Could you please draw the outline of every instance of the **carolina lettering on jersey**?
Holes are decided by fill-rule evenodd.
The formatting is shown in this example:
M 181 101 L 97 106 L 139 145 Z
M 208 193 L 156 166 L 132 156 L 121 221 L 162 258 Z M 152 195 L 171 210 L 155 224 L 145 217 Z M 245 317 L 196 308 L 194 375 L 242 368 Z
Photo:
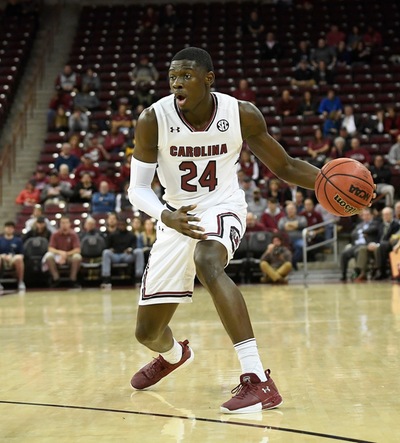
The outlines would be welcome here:
M 211 145 L 205 146 L 170 146 L 170 155 L 174 157 L 201 157 L 214 156 L 228 153 L 226 142 L 222 144 Z

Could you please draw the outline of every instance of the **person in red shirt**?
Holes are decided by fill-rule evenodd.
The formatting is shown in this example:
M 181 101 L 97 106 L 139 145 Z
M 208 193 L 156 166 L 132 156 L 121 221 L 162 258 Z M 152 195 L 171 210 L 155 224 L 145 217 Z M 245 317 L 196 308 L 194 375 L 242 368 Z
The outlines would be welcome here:
M 326 36 L 326 41 L 328 46 L 336 47 L 340 44 L 339 43 L 343 41 L 344 42 L 346 41 L 346 37 L 344 32 L 340 31 L 338 25 L 334 24 L 332 24 L 329 31 Z
M 20 191 L 20 192 L 16 198 L 16 203 L 21 205 L 28 206 L 34 206 L 34 205 L 39 203 L 40 199 L 40 190 L 35 188 L 35 182 L 34 180 L 30 180 L 26 185 L 24 189 Z
M 323 222 L 323 219 L 320 213 L 315 210 L 315 206 L 313 200 L 310 198 L 306 198 L 304 201 L 304 210 L 299 214 L 306 218 L 308 227 L 318 224 Z M 320 242 L 324 240 L 324 233 L 325 231 L 324 226 L 316 229 L 309 231 L 308 235 L 307 240 L 308 245 L 313 244 Z M 312 250 L 310 256 L 312 259 L 313 254 L 316 250 Z
M 276 107 L 276 111 L 278 115 L 285 116 L 295 115 L 297 112 L 297 105 L 296 101 L 291 95 L 289 90 L 286 89 L 282 91 L 282 93 L 281 97 L 277 102 Z
M 261 217 L 260 221 L 265 227 L 267 231 L 272 232 L 277 232 L 279 231 L 278 227 L 278 223 L 280 218 L 285 215 L 279 204 L 279 200 L 273 197 L 269 197 L 267 201 L 267 207 Z
M 309 162 L 317 167 L 321 167 L 324 163 L 331 148 L 330 141 L 328 138 L 324 138 L 321 128 L 317 128 L 314 134 L 314 138 L 309 141 L 307 147 L 307 152 L 310 157 Z
M 91 154 L 87 153 L 82 156 L 81 161 L 81 162 L 78 166 L 75 171 L 75 183 L 78 183 L 85 172 L 89 173 L 93 181 L 95 182 L 98 178 L 100 174 L 99 168 L 93 164 L 93 162 Z
M 395 139 L 400 133 L 400 114 L 396 113 L 396 109 L 392 106 L 391 106 L 387 108 L 387 114 L 385 118 L 384 119 L 384 131 L 389 134 Z
M 62 216 L 60 219 L 60 225 L 59 229 L 51 235 L 49 244 L 48 251 L 44 256 L 42 260 L 42 265 L 43 271 L 49 270 L 53 280 L 52 285 L 54 287 L 60 286 L 60 281 L 59 266 L 61 265 L 70 264 L 70 286 L 74 288 L 80 288 L 77 278 L 78 273 L 82 259 L 80 252 L 80 241 L 78 236 L 72 228 L 70 220 L 67 216 Z
M 350 145 L 351 149 L 344 154 L 345 158 L 350 158 L 356 160 L 360 162 L 365 166 L 368 167 L 370 166 L 372 162 L 372 158 L 370 154 L 367 149 L 361 147 L 359 139 L 355 137 L 352 137 Z
M 105 150 L 110 153 L 112 152 L 116 153 L 120 152 L 122 148 L 126 141 L 126 139 L 125 135 L 121 132 L 117 126 L 112 125 L 110 132 L 105 137 L 103 145 Z
M 266 231 L 266 229 L 264 225 L 260 222 L 259 222 L 254 214 L 250 212 L 248 212 L 246 216 L 246 233 L 253 232 Z
M 254 91 L 249 87 L 249 84 L 247 79 L 243 78 L 239 80 L 238 88 L 232 93 L 233 96 L 239 100 L 249 101 L 253 103 L 254 104 L 256 104 L 256 95 Z

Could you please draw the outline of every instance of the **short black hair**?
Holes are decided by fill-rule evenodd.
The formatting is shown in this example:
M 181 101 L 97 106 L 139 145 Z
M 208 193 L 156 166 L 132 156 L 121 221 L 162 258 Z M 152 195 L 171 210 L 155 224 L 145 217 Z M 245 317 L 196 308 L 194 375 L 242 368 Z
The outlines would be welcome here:
M 179 60 L 186 60 L 195 61 L 197 65 L 204 68 L 208 71 L 214 71 L 213 63 L 210 54 L 206 51 L 200 48 L 194 47 L 188 47 L 183 49 L 177 53 L 173 56 L 172 61 Z
M 15 226 L 16 226 L 14 221 L 7 221 L 4 223 L 4 227 L 8 227 L 11 226 L 15 228 Z

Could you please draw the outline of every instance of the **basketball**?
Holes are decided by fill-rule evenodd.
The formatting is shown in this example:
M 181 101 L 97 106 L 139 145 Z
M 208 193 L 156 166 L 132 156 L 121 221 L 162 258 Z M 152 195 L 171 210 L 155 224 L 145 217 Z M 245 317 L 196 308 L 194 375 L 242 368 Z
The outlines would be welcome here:
M 352 159 L 339 158 L 328 162 L 322 168 L 317 177 L 315 184 L 315 191 L 317 199 L 322 206 L 329 212 L 335 215 L 343 217 L 348 217 L 358 213 L 362 209 L 370 204 L 375 190 L 374 182 L 371 173 L 364 165 L 357 161 Z

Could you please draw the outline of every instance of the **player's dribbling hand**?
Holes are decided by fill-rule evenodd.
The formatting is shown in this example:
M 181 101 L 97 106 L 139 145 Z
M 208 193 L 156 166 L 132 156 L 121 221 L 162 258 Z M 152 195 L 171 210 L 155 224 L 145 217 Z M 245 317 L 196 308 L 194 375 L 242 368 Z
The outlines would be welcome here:
M 200 218 L 194 216 L 188 213 L 196 208 L 196 205 L 190 205 L 188 206 L 183 206 L 177 210 L 172 212 L 167 210 L 162 212 L 162 222 L 169 227 L 175 230 L 184 235 L 188 236 L 192 238 L 201 240 L 205 240 L 207 237 L 204 233 L 204 228 L 194 223 L 200 222 Z

